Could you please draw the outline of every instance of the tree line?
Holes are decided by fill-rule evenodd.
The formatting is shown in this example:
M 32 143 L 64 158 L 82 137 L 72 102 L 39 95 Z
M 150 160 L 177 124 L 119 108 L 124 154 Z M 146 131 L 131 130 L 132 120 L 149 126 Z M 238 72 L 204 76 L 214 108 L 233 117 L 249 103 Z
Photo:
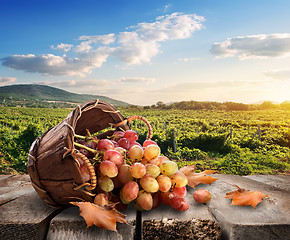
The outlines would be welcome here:
M 169 104 L 165 104 L 164 102 L 160 101 L 150 106 L 144 106 L 140 108 L 147 109 L 169 109 L 192 110 L 213 110 L 236 111 L 240 111 L 263 110 L 270 110 L 268 109 L 275 110 L 273 109 L 280 110 L 290 110 L 290 101 L 285 101 L 279 104 L 274 103 L 270 101 L 264 101 L 263 103 L 259 104 L 248 104 L 233 102 L 226 102 L 222 103 L 218 102 L 213 102 L 191 101 L 186 101 L 176 102 Z M 139 108 L 141 107 L 134 105 L 132 105 L 128 108 Z

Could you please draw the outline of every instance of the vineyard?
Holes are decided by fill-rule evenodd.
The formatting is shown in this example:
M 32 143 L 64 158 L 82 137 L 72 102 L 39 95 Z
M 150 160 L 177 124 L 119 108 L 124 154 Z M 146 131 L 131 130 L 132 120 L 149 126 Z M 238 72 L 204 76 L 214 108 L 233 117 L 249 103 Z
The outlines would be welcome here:
M 180 167 L 186 164 L 195 164 L 197 170 L 211 169 L 221 173 L 242 175 L 253 174 L 289 174 L 290 166 L 290 111 L 284 110 L 229 111 L 215 110 L 189 110 L 157 109 L 121 108 L 120 111 L 124 116 L 139 115 L 146 117 L 153 127 L 153 135 L 152 140 L 156 141 L 161 148 L 163 154 L 176 161 Z M 16 108 L 0 107 L 0 174 L 7 174 L 26 173 L 26 165 L 29 148 L 34 139 L 50 128 L 62 121 L 72 109 L 26 108 Z M 145 141 L 147 131 L 142 122 L 136 120 L 131 123 L 131 128 L 139 134 L 140 141 Z

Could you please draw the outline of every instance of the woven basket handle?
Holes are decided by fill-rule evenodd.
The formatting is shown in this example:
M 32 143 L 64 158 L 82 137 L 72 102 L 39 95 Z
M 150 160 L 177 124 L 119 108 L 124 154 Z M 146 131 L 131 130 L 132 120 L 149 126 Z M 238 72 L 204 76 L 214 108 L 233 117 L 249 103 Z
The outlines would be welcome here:
M 130 116 L 125 119 L 125 120 L 114 125 L 115 128 L 120 127 L 128 123 L 129 123 L 134 120 L 140 120 L 144 122 L 147 127 L 148 131 L 147 140 L 151 139 L 153 135 L 153 132 L 152 127 L 147 119 L 141 116 L 135 115 L 134 116 Z

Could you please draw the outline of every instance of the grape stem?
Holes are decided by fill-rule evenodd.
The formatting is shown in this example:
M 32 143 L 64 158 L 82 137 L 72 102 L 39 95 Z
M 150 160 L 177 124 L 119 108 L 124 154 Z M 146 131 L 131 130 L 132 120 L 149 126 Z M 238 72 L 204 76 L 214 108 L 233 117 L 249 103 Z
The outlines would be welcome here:
M 77 135 L 79 134 L 74 134 L 74 137 L 81 139 L 84 139 L 85 141 L 86 137 L 87 136 Z
M 98 151 L 90 148 L 79 143 L 75 142 L 74 141 L 74 146 L 84 149 L 94 154 L 98 153 Z
M 97 144 L 98 144 L 98 140 L 92 137 L 92 136 L 88 131 L 88 135 L 84 136 L 78 134 L 74 134 L 74 137 L 80 139 L 87 141 L 85 142 L 91 141 L 96 143 Z

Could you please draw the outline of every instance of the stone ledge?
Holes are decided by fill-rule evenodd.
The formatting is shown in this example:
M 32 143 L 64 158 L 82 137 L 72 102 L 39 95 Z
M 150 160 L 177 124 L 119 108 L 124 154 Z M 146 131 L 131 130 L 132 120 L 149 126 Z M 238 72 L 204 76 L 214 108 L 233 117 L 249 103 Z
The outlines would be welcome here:
M 47 237 L 47 239 L 52 240 L 64 240 L 68 239 L 73 240 L 85 239 L 88 240 L 92 239 L 96 239 L 104 240 L 121 239 L 128 240 L 134 238 L 135 228 L 136 211 L 132 209 L 127 209 L 124 213 L 126 216 L 126 220 L 128 224 L 117 223 L 117 227 L 118 235 L 116 232 L 102 229 L 96 226 L 92 226 L 86 229 L 86 225 L 85 221 L 79 214 L 79 207 L 72 207 L 65 210 L 54 218 L 51 222 Z
M 245 177 L 230 175 L 212 175 L 219 179 L 211 185 L 199 185 L 196 189 L 204 188 L 211 192 L 212 196 L 212 200 L 206 204 L 214 217 L 221 225 L 224 239 L 264 239 L 283 239 L 284 236 L 290 236 L 290 209 L 289 203 L 290 195 L 289 191 L 285 191 L 270 185 L 255 181 L 249 178 Z M 254 208 L 250 206 L 235 206 L 231 205 L 231 200 L 225 198 L 226 193 L 236 190 L 235 184 L 242 188 L 260 191 L 270 196 L 270 198 L 266 198 Z M 286 181 L 290 180 L 290 176 L 285 176 Z
M 193 200 L 192 195 L 195 189 L 189 188 L 186 198 L 190 205 L 190 210 L 183 212 L 178 212 L 167 206 L 163 205 L 156 209 L 142 212 L 142 219 L 136 220 L 136 211 L 130 207 L 125 214 L 129 225 L 123 224 L 117 224 L 119 234 L 93 226 L 87 229 L 84 219 L 78 215 L 80 210 L 76 207 L 68 208 L 61 213 L 45 204 L 38 196 L 30 184 L 29 176 L 25 175 L 7 176 L 0 176 L 0 239 L 46 239 L 95 239 L 97 235 L 99 239 L 134 239 L 135 230 L 139 233 L 143 232 L 144 239 L 167 239 L 164 234 L 171 234 L 171 239 L 194 239 L 194 235 L 198 239 L 221 239 L 245 239 L 249 240 L 285 239 L 290 237 L 290 207 L 289 203 L 290 195 L 289 188 L 290 176 L 276 176 L 256 175 L 243 177 L 239 176 L 214 174 L 218 180 L 210 185 L 198 185 L 196 189 L 204 188 L 210 191 L 213 199 L 207 204 L 199 204 Z M 230 199 L 225 198 L 226 193 L 236 190 L 235 184 L 242 188 L 261 191 L 270 196 L 257 205 L 256 209 L 250 206 L 233 206 Z M 139 223 L 140 228 L 144 231 L 137 231 Z M 161 234 L 162 228 L 165 233 Z

